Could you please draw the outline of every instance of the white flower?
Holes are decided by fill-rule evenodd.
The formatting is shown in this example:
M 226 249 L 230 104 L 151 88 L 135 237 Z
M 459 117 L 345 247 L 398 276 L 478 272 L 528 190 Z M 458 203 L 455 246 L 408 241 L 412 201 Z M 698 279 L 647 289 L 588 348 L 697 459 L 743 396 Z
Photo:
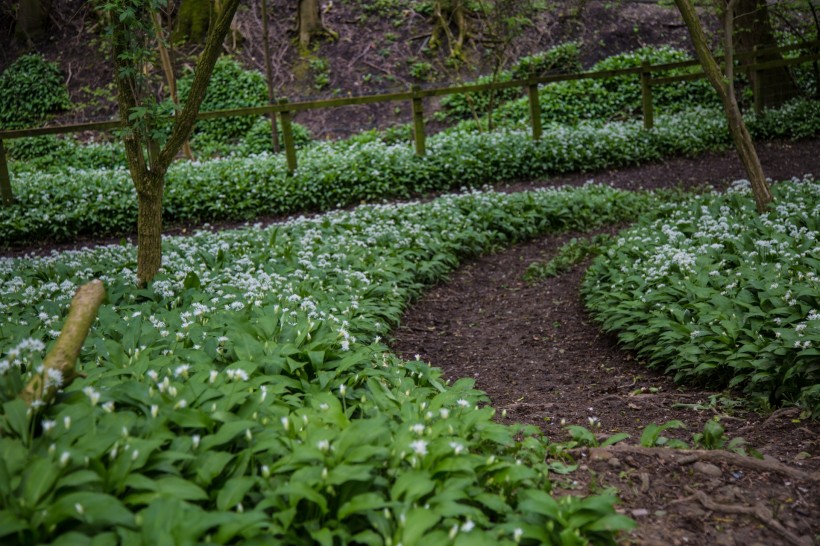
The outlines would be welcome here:
M 427 447 L 428 443 L 424 440 L 417 440 L 410 443 L 410 448 L 417 454 L 423 456 L 427 454 Z
M 200 443 L 201 439 L 200 435 L 196 434 L 191 437 L 192 441 L 192 445 L 193 449 L 197 449 Z
M 83 515 L 84 511 L 84 508 L 82 504 L 78 502 L 79 503 L 75 503 L 74 507 L 76 511 L 79 515 Z
M 329 450 L 330 446 L 330 445 L 329 441 L 325 439 L 326 440 L 319 440 L 317 443 L 317 448 L 321 451 L 325 452 Z
M 83 388 L 83 391 L 90 400 L 92 405 L 95 406 L 98 402 L 100 398 L 100 393 L 91 387 L 90 386 Z
M 456 455 L 460 454 L 465 451 L 465 447 L 461 444 L 457 442 L 450 442 L 449 445 L 454 451 Z
M 462 532 L 470 532 L 475 526 L 474 522 L 473 522 L 469 519 L 464 523 L 462 524 L 461 529 Z
M 448 418 L 450 413 L 449 409 L 445 408 L 441 408 L 439 411 L 440 415 L 442 419 L 446 419 Z
M 415 424 L 410 427 L 410 430 L 419 435 L 421 435 L 424 433 L 425 427 L 423 424 Z
M 290 424 L 289 420 L 287 416 L 283 416 L 280 420 L 282 425 L 286 432 L 287 430 L 288 432 Z
M 463 408 L 467 408 L 470 407 L 470 402 L 464 399 L 460 399 L 457 401 L 457 405 Z
M 44 433 L 48 433 L 51 430 L 56 426 L 56 421 L 52 420 L 47 420 L 43 419 L 41 425 Z
M 70 453 L 66 451 L 65 451 L 61 453 L 61 455 L 59 461 L 60 466 L 66 466 L 70 460 Z
M 513 533 L 513 538 L 516 543 L 520 542 L 521 539 L 523 535 L 523 530 L 520 528 L 516 528 Z

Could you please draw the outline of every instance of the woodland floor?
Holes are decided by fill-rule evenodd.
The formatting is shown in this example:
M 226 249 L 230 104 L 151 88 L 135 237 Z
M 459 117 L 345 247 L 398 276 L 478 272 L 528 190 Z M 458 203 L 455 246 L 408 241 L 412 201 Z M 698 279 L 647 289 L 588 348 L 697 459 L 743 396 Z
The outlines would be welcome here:
M 500 417 L 506 409 L 506 421 L 538 425 L 551 440 L 569 439 L 560 423 L 588 425 L 588 418 L 596 417 L 601 425 L 599 434 L 629 433 L 633 437 L 611 449 L 582 450 L 575 454 L 580 470 L 565 476 L 555 475 L 556 494 L 596 493 L 613 486 L 622 500 L 618 509 L 637 520 L 639 528 L 621 538 L 624 544 L 669 545 L 772 546 L 782 544 L 812 545 L 820 541 L 820 423 L 801 419 L 797 408 L 783 409 L 767 415 L 743 410 L 737 394 L 677 385 L 659 371 L 648 369 L 631 354 L 618 348 L 615 337 L 603 334 L 585 310 L 578 290 L 586 265 L 580 265 L 564 275 L 529 285 L 521 277 L 531 261 L 546 261 L 577 232 L 548 236 L 464 263 L 446 282 L 431 288 L 407 310 L 398 328 L 393 333 L 392 348 L 405 359 L 420 358 L 442 369 L 448 378 L 471 377 L 490 398 Z M 728 151 L 609 171 L 574 174 L 537 181 L 496 184 L 498 191 L 518 191 L 554 185 L 580 185 L 589 180 L 625 189 L 711 186 L 720 189 L 744 175 L 734 153 Z M 718 415 L 728 438 L 741 437 L 766 457 L 763 461 L 722 451 L 705 452 L 637 448 L 643 427 L 676 419 L 685 423 L 688 429 L 667 431 L 666 435 L 691 442 L 691 434 L 702 430 L 704 422 Z M 758 143 L 758 151 L 767 174 L 776 181 L 811 173 L 820 175 L 820 141 Z M 115 239 L 90 238 L 69 244 L 45 244 L 1 251 L 9 257 L 119 242 Z M 183 235 L 200 226 L 170 226 L 166 234 Z M 237 227 L 227 222 L 209 229 Z M 262 224 L 282 218 L 264 218 Z
M 659 371 L 648 369 L 630 353 L 619 349 L 613 336 L 603 334 L 584 308 L 579 291 L 585 263 L 563 275 L 532 284 L 521 279 L 527 266 L 534 261 L 546 261 L 576 233 L 549 236 L 469 261 L 410 307 L 393 335 L 392 348 L 406 359 L 419 358 L 443 369 L 448 378 L 474 377 L 477 387 L 488 394 L 499 415 L 506 409 L 506 421 L 538 425 L 550 439 L 569 439 L 560 423 L 589 426 L 588 418 L 597 417 L 602 435 L 627 432 L 633 437 L 609 450 L 583 450 L 576 454 L 581 471 L 556 477 L 558 492 L 586 493 L 615 487 L 622 501 L 619 509 L 639 522 L 638 528 L 622 539 L 625 544 L 680 545 L 743 545 L 814 544 L 820 537 L 820 423 L 799 420 L 799 411 L 793 408 L 762 415 L 739 408 L 739 395 L 677 385 Z M 552 179 L 547 184 L 595 181 L 629 189 L 703 185 L 707 181 L 719 187 L 744 175 L 731 153 L 715 153 L 692 159 L 678 159 L 637 168 Z M 678 419 L 688 426 L 683 430 L 669 430 L 667 435 L 691 442 L 691 435 L 702 430 L 705 421 L 719 415 L 728 438 L 741 437 L 766 456 L 764 466 L 752 467 L 754 459 L 734 457 L 728 452 L 699 452 L 636 448 L 644 426 Z M 758 146 L 767 173 L 775 179 L 820 172 L 819 142 L 808 141 L 797 143 L 774 143 Z M 513 184 L 508 190 L 530 189 L 534 184 Z

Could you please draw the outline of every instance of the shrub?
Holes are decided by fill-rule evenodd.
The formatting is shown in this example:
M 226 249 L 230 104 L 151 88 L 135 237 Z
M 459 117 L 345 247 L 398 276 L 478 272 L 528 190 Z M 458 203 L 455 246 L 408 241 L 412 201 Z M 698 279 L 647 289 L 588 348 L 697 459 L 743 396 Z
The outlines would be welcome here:
M 764 215 L 757 214 L 748 182 L 744 181 L 726 194 L 699 197 L 682 206 L 666 206 L 658 220 L 644 222 L 622 234 L 615 245 L 590 267 L 582 288 L 588 306 L 607 331 L 617 332 L 620 342 L 654 366 L 665 367 L 679 381 L 696 382 L 714 389 L 737 388 L 766 406 L 800 402 L 820 416 L 820 282 L 817 274 L 820 263 L 820 184 L 809 178 L 773 186 L 777 204 Z
M 522 58 L 509 70 L 502 70 L 496 78 L 489 76 L 483 76 L 470 83 L 479 84 L 510 81 L 549 74 L 574 72 L 581 70 L 579 46 L 576 42 L 569 42 L 554 47 L 546 51 Z M 472 118 L 474 112 L 481 116 L 488 111 L 491 95 L 496 106 L 505 101 L 512 100 L 522 95 L 522 89 L 511 88 L 489 92 L 479 92 L 451 95 L 445 95 L 441 100 L 442 110 L 439 117 L 444 120 L 455 120 Z
M 463 130 L 448 131 L 429 138 L 427 156 L 417 157 L 408 143 L 389 145 L 378 139 L 356 143 L 316 143 L 300 151 L 298 170 L 289 178 L 283 156 L 234 157 L 198 163 L 180 162 L 169 168 L 164 205 L 166 222 L 247 220 L 263 215 L 316 211 L 385 199 L 405 198 L 429 192 L 479 186 L 497 181 L 541 177 L 549 174 L 632 165 L 675 155 L 690 155 L 731 145 L 725 121 L 720 110 L 694 109 L 685 113 L 658 116 L 654 130 L 646 131 L 638 121 L 608 123 L 582 122 L 575 126 L 549 125 L 540 142 L 533 142 L 528 132 L 508 130 L 484 134 Z M 66 240 L 81 234 L 119 234 L 135 230 L 136 197 L 126 170 L 122 169 L 57 172 L 52 174 L 16 172 L 13 181 L 17 205 L 0 208 L 0 240 L 10 243 L 49 239 Z M 756 135 L 760 123 L 786 131 L 793 126 L 801 128 L 801 134 L 820 133 L 820 110 L 801 107 L 796 102 L 792 107 L 749 119 L 750 129 Z M 816 115 L 808 121 L 802 117 L 808 111 Z
M 9 128 L 30 126 L 43 120 L 50 114 L 69 109 L 71 105 L 67 89 L 59 70 L 56 64 L 45 60 L 41 55 L 30 54 L 22 56 L 13 62 L 0 76 L 0 127 Z
M 201 112 L 264 105 L 268 103 L 267 87 L 264 76 L 256 70 L 244 70 L 238 62 L 229 57 L 222 57 L 216 62 L 204 101 L 201 106 Z M 199 146 L 207 147 L 234 143 L 244 137 L 257 122 L 258 116 L 243 116 L 201 121 L 197 122 L 193 138 Z M 193 73 L 189 72 L 179 79 L 179 88 L 180 98 L 184 101 L 190 91 L 190 87 L 193 81 Z

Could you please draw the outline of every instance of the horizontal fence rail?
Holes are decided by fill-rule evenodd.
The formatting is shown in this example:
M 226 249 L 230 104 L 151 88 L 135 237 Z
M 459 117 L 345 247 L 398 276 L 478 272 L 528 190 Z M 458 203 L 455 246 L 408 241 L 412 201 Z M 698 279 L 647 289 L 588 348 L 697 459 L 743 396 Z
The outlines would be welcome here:
M 276 103 L 236 109 L 202 112 L 197 115 L 197 121 L 225 117 L 279 115 L 282 122 L 282 131 L 288 170 L 291 174 L 298 168 L 292 128 L 292 117 L 294 113 L 302 111 L 379 103 L 411 101 L 412 107 L 415 153 L 422 156 L 426 153 L 423 99 L 448 95 L 518 88 L 525 90 L 529 100 L 532 135 L 534 140 L 540 140 L 542 132 L 538 87 L 552 83 L 592 79 L 605 79 L 635 74 L 640 79 L 644 127 L 652 129 L 654 116 L 651 87 L 705 78 L 703 71 L 671 76 L 653 76 L 653 73 L 661 73 L 677 69 L 698 67 L 700 63 L 696 60 L 653 65 L 646 63 L 638 67 L 601 71 L 548 75 L 504 82 L 425 88 L 415 86 L 404 92 L 291 102 L 282 98 Z M 89 131 L 113 131 L 126 128 L 122 119 L 99 122 L 61 125 L 0 131 L 0 199 L 5 206 L 14 203 L 3 140 Z M 752 60 L 741 68 L 755 72 L 820 60 L 820 40 L 808 42 L 779 47 L 735 52 L 734 59 L 740 61 Z M 762 56 L 802 50 L 812 51 L 795 57 L 772 61 L 756 62 Z M 755 109 L 759 110 L 758 90 L 756 90 Z

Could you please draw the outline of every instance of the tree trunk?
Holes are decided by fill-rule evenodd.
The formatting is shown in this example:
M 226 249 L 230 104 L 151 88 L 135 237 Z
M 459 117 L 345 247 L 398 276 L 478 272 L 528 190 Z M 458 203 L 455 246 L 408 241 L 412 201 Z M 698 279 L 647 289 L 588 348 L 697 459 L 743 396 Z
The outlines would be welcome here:
M 212 13 L 211 0 L 181 0 L 179 11 L 177 16 L 176 27 L 173 36 L 173 41 L 197 42 L 201 42 L 206 36 L 209 29 Z
M 448 42 L 451 57 L 464 60 L 463 46 L 467 35 L 467 28 L 464 0 L 436 0 L 433 7 L 433 28 L 430 41 L 430 49 L 436 49 L 441 44 L 440 34 L 444 35 Z M 451 25 L 455 25 L 456 35 L 451 31 Z
M 269 26 L 267 4 L 267 0 L 261 0 L 261 10 L 263 34 L 263 47 L 268 95 L 268 99 L 269 103 L 273 104 L 275 100 L 275 96 L 269 39 Z M 276 112 L 271 112 L 269 116 L 271 123 L 271 132 L 272 148 L 274 153 L 279 153 L 280 149 L 278 134 Z
M 144 179 L 137 185 L 138 205 L 138 248 L 137 271 L 138 282 L 140 286 L 145 286 L 151 281 L 161 267 L 162 205 L 164 186 L 164 172 L 148 172 L 143 175 Z
M 735 30 L 733 37 L 739 51 L 752 51 L 755 47 L 766 49 L 777 47 L 777 42 L 772 29 L 766 0 L 737 0 L 734 22 Z M 800 91 L 787 67 L 778 67 L 759 71 L 748 68 L 747 72 L 753 87 L 761 91 L 760 104 L 765 108 L 777 108 L 790 99 L 800 95 Z M 771 52 L 756 58 L 757 63 L 783 60 L 782 55 L 778 52 Z M 756 62 L 750 55 L 740 60 L 741 67 L 749 67 Z
M 334 40 L 338 38 L 338 34 L 324 25 L 321 14 L 319 0 L 298 0 L 297 23 L 297 29 L 300 52 L 303 54 L 307 53 L 312 37 L 320 35 L 326 35 Z
M 708 80 L 720 96 L 724 109 L 730 133 L 739 157 L 750 180 L 758 212 L 763 213 L 768 205 L 773 199 L 750 135 L 745 125 L 734 94 L 733 45 L 733 16 L 736 0 L 730 0 L 724 15 L 723 24 L 726 74 L 721 71 L 711 52 L 701 24 L 691 0 L 674 0 L 687 27 L 698 59 Z
M 50 0 L 20 0 L 17 13 L 17 18 L 15 28 L 15 34 L 18 39 L 31 43 L 45 37 L 48 20 L 48 15 L 50 8 Z

